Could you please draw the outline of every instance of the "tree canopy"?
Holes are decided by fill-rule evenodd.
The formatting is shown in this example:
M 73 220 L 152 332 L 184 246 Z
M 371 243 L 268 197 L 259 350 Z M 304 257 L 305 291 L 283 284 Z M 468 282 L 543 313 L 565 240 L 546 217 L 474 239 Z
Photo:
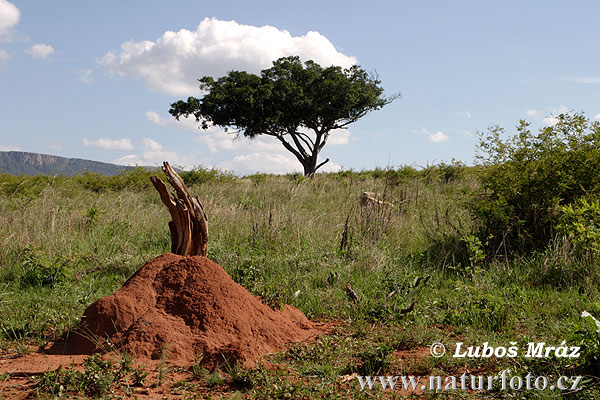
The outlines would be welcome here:
M 245 136 L 252 138 L 261 135 L 273 136 L 301 162 L 306 176 L 311 176 L 330 159 L 318 163 L 318 155 L 326 144 L 332 130 L 345 128 L 371 111 L 379 109 L 396 99 L 399 95 L 385 97 L 379 79 L 356 65 L 344 70 L 338 66 L 323 67 L 313 61 L 307 61 L 303 64 L 296 55 L 275 60 L 271 68 L 262 70 L 260 76 L 243 71 L 231 71 L 226 75 L 217 79 L 206 76 L 200 79 L 200 89 L 205 93 L 202 98 L 190 97 L 185 101 L 181 100 L 171 104 L 170 114 L 176 118 L 194 116 L 205 130 L 211 125 L 234 129 Z

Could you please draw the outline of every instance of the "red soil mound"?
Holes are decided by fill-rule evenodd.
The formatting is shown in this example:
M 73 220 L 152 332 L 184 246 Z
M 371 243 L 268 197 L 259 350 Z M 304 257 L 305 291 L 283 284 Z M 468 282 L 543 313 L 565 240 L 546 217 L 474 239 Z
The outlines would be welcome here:
M 198 256 L 185 257 L 167 253 L 152 260 L 138 270 L 115 294 L 99 299 L 85 311 L 79 329 L 66 346 L 71 353 L 88 354 L 100 350 L 107 344 L 128 352 L 135 357 L 157 359 L 166 347 L 169 360 L 189 362 L 202 355 L 202 363 L 207 366 L 214 366 L 224 360 L 244 362 L 249 365 L 253 364 L 259 355 L 282 350 L 287 342 L 303 340 L 316 334 L 313 324 L 296 308 L 286 305 L 282 312 L 273 310 L 232 280 L 222 267 L 206 258 Z

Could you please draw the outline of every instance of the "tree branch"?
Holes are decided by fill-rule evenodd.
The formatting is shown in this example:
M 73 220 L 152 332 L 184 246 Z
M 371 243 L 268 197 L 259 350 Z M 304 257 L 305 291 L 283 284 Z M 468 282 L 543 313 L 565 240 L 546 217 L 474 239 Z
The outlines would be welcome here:
M 283 138 L 283 135 L 277 134 L 271 134 L 271 135 L 276 137 L 283 145 L 287 150 L 294 154 L 299 161 L 303 164 L 304 164 L 304 160 L 308 157 L 303 157 L 296 149 Z
M 326 160 L 319 164 L 315 167 L 315 172 L 322 166 L 328 162 L 329 162 L 329 158 L 326 159 Z
M 314 148 L 314 143 L 310 137 L 307 134 L 300 132 L 297 131 L 296 133 L 306 144 L 309 148 Z
M 295 129 L 292 131 L 293 130 L 288 131 L 288 133 L 292 138 L 298 150 L 302 155 L 303 157 L 308 158 L 309 156 L 308 154 L 298 139 Z

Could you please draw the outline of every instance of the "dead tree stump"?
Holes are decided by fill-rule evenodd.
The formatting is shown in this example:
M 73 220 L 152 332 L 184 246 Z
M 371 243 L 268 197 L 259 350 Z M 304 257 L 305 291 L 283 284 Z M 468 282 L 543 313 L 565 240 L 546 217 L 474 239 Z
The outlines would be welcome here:
M 154 175 L 150 178 L 152 183 L 160 195 L 161 200 L 169 210 L 172 219 L 168 224 L 171 237 L 171 252 L 179 255 L 188 256 L 196 255 L 207 256 L 208 230 L 207 217 L 199 197 L 191 197 L 189 192 L 182 179 L 170 165 L 165 161 L 161 167 L 166 176 L 168 182 L 175 190 L 177 195 L 177 199 L 169 192 L 166 186 L 160 178 Z

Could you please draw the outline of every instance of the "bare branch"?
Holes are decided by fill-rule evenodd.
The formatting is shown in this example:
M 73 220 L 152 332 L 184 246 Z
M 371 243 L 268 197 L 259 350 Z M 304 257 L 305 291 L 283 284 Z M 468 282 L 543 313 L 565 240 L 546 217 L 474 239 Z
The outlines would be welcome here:
M 329 162 L 329 158 L 326 159 L 326 160 L 316 166 L 315 171 L 319 169 L 322 166 L 328 162 Z

